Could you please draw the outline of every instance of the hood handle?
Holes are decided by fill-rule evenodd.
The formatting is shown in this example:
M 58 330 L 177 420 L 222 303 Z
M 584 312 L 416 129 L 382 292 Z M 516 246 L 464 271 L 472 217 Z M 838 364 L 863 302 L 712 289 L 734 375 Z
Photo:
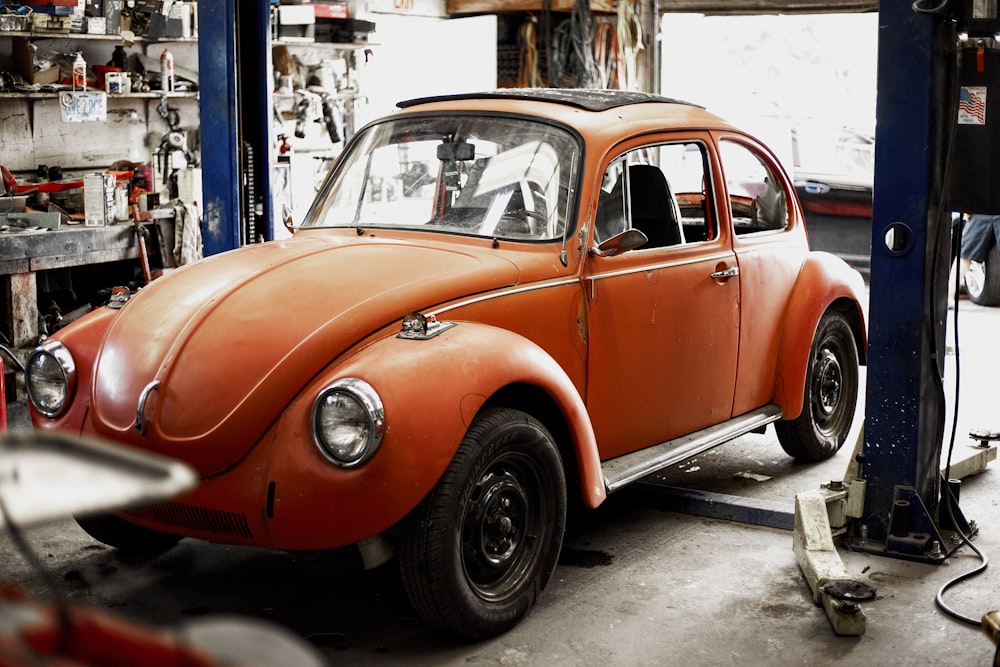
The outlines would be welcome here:
M 145 435 L 148 425 L 144 415 L 146 406 L 146 402 L 150 394 L 158 389 L 160 382 L 159 380 L 154 380 L 145 386 L 140 394 L 137 406 L 135 426 L 140 435 Z

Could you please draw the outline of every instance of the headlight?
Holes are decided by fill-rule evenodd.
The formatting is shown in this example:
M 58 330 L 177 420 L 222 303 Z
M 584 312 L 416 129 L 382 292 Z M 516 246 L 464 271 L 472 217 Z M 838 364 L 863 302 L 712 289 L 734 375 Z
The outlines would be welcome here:
M 356 378 L 344 378 L 323 390 L 313 406 L 312 423 L 313 436 L 321 452 L 334 464 L 344 467 L 355 467 L 365 462 L 377 451 L 385 431 L 385 418 L 382 402 L 375 390 L 367 383 Z
M 32 405 L 43 415 L 52 418 L 61 414 L 70 401 L 75 390 L 76 378 L 75 363 L 69 350 L 57 341 L 48 341 L 35 350 L 29 358 L 26 366 L 25 377 L 27 392 Z

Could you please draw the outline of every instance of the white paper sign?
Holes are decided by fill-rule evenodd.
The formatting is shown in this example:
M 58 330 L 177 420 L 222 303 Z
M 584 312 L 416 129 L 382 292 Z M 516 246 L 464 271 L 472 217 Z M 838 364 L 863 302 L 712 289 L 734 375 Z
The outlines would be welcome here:
M 60 94 L 61 120 L 65 122 L 105 121 L 107 117 L 107 94 L 103 91 L 68 91 Z

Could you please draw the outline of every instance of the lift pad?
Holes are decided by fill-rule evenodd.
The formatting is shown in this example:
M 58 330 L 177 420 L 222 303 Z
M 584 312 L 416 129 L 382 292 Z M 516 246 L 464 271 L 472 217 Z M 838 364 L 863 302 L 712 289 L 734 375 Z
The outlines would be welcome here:
M 875 598 L 875 590 L 866 584 L 854 580 L 849 577 L 833 542 L 832 531 L 827 510 L 827 498 L 818 492 L 797 494 L 795 505 L 795 526 L 793 532 L 793 550 L 802 571 L 812 591 L 814 602 L 824 608 L 837 635 L 863 635 L 866 629 L 866 617 L 859 603 Z

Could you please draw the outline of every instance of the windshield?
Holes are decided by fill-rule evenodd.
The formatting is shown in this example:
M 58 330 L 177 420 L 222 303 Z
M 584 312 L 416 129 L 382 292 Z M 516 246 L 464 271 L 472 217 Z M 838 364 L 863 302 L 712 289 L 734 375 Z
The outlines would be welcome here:
M 363 129 L 350 151 L 339 160 L 302 227 L 406 228 L 517 240 L 543 241 L 562 238 L 570 208 L 569 195 L 579 160 L 579 144 L 568 131 L 541 122 L 503 117 L 462 115 L 395 118 Z

